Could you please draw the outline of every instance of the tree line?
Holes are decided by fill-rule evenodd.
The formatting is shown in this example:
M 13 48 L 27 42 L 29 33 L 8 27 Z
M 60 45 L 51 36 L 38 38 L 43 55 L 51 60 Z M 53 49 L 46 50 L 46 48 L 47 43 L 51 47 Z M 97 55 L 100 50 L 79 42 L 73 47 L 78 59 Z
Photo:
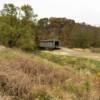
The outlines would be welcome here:
M 98 27 L 93 26 L 85 24 L 86 23 L 77 23 L 73 20 L 72 20 L 65 18 L 57 18 L 53 17 L 49 18 L 42 18 L 38 20 L 37 21 L 37 16 L 34 12 L 34 11 L 30 5 L 24 5 L 20 7 L 17 7 L 13 4 L 8 3 L 10 4 L 5 4 L 1 11 L 0 12 L 0 44 L 3 45 L 10 47 L 17 47 L 26 50 L 34 50 L 39 47 L 38 46 L 40 40 L 55 39 L 59 39 L 60 41 L 61 46 L 75 48 L 73 47 L 81 48 L 100 47 L 100 28 Z

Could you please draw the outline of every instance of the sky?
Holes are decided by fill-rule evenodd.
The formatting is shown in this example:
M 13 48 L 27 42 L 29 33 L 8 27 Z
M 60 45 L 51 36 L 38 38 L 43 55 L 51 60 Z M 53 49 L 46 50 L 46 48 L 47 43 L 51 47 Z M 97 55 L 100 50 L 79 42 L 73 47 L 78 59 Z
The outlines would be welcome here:
M 73 19 L 77 22 L 84 22 L 88 24 L 100 26 L 100 0 L 0 0 L 0 9 L 2 8 L 5 3 L 14 3 L 15 5 L 20 6 L 24 4 L 30 4 L 33 8 L 35 13 L 38 14 L 39 19 L 40 18 L 47 17 L 65 17 L 69 19 Z

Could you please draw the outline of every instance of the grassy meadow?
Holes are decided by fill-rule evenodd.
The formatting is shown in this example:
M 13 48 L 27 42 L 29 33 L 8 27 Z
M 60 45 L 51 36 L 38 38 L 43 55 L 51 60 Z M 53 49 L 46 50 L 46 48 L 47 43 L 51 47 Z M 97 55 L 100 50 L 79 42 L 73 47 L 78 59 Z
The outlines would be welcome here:
M 100 61 L 93 60 L 84 58 L 75 57 L 58 55 L 52 53 L 48 51 L 45 52 L 41 51 L 34 53 L 27 53 L 17 49 L 2 48 L 1 50 L 0 48 L 0 100 L 99 100 L 100 98 Z

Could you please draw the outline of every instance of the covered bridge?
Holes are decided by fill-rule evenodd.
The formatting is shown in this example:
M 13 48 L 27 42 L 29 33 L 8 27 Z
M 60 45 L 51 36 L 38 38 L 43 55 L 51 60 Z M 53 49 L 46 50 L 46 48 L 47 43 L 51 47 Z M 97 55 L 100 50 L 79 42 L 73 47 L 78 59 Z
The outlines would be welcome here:
M 54 49 L 59 48 L 60 41 L 55 39 L 51 39 L 53 40 L 41 40 L 39 43 L 39 47 L 41 48 Z

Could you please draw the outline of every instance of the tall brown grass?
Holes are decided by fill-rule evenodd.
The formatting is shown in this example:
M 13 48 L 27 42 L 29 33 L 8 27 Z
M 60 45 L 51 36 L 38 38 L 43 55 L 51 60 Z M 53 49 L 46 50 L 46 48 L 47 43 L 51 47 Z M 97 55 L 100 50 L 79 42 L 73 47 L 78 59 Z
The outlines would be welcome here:
M 38 56 L 31 54 L 27 54 L 21 51 L 21 52 L 16 51 L 12 50 L 9 49 L 2 52 L 0 50 L 0 96 L 0 100 L 100 100 L 100 78 L 99 69 L 100 65 L 99 62 L 92 62 L 81 58 L 79 59 L 71 57 L 68 57 L 64 56 L 64 57 L 52 55 L 54 56 L 52 56 L 48 54 L 47 56 L 45 55 L 44 54 L 42 55 L 46 57 L 45 58 L 44 60 L 42 56 L 42 58 Z M 50 56 L 50 59 L 47 58 Z M 61 57 L 62 58 L 57 58 L 57 57 Z
M 44 86 L 49 88 L 53 87 L 51 86 L 55 84 L 57 85 L 62 84 L 66 81 L 65 80 L 69 78 L 69 71 L 68 71 L 65 69 L 55 69 L 51 68 L 44 64 L 38 64 L 40 63 L 33 61 L 35 60 L 22 59 L 19 59 L 15 60 L 0 60 L 0 89 L 2 92 L 8 94 L 6 95 L 10 95 L 16 98 L 18 98 L 18 100 L 22 99 L 27 100 L 33 100 L 32 95 L 34 92 L 34 87 L 39 86 L 41 87 L 40 89 Z

